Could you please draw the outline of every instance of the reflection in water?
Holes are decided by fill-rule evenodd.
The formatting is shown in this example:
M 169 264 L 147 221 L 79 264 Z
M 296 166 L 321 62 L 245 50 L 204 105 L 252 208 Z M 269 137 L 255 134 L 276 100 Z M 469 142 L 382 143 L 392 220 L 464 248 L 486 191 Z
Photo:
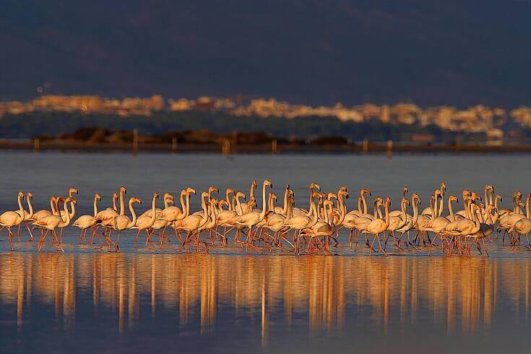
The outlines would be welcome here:
M 24 327 L 25 312 L 34 306 L 53 306 L 55 319 L 61 319 L 65 329 L 74 326 L 76 319 L 76 304 L 83 299 L 91 299 L 92 311 L 111 311 L 117 314 L 117 328 L 121 333 L 134 328 L 140 319 L 140 311 L 150 307 L 151 316 L 155 317 L 161 306 L 178 313 L 180 326 L 185 327 L 192 321 L 199 323 L 200 334 L 211 332 L 222 307 L 234 311 L 238 317 L 260 318 L 262 345 L 267 344 L 271 315 L 291 328 L 296 318 L 306 318 L 310 331 L 341 331 L 349 317 L 355 318 L 361 311 L 370 313 L 373 320 L 386 335 L 391 325 L 401 327 L 416 323 L 422 315 L 450 332 L 458 331 L 469 333 L 488 328 L 502 311 L 511 311 L 515 317 L 528 315 L 531 295 L 530 272 L 531 262 L 524 259 L 436 258 L 410 257 L 279 257 L 137 254 L 38 254 L 9 253 L 0 256 L 0 303 L 16 305 L 16 322 L 19 327 Z

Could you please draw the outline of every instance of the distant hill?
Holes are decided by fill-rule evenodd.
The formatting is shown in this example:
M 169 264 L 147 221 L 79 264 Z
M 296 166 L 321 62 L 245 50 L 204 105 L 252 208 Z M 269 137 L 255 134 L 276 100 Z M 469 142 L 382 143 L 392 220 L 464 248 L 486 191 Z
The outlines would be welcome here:
M 124 1 L 2 0 L 0 7 L 0 99 L 27 98 L 35 95 L 38 87 L 42 87 L 45 93 L 89 93 L 116 97 L 159 93 L 167 97 L 195 97 L 202 94 L 216 96 L 257 95 L 313 104 L 343 102 L 349 104 L 365 102 L 388 103 L 410 99 L 422 105 L 467 105 L 480 104 L 512 106 L 531 103 L 531 46 L 528 41 L 531 36 L 531 2 L 522 0 L 486 1 L 398 0 L 394 1 L 290 0 L 251 1 L 247 0 L 200 1 L 132 0 Z

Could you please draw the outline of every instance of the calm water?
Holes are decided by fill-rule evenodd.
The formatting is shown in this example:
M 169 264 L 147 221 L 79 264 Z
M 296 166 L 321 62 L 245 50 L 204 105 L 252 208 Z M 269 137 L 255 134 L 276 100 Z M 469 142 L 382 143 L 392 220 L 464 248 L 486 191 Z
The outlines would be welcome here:
M 48 248 L 40 255 L 25 241 L 16 242 L 17 252 L 8 252 L 5 231 L 0 232 L 0 338 L 1 352 L 194 352 L 250 353 L 255 352 L 315 353 L 330 350 L 337 352 L 411 353 L 416 352 L 529 352 L 531 321 L 531 252 L 492 244 L 490 257 L 444 257 L 422 253 L 384 257 L 338 250 L 338 256 L 303 256 L 242 254 L 233 250 L 213 255 L 176 253 L 172 247 L 163 251 L 132 247 L 128 236 L 120 254 L 101 252 L 89 246 L 68 246 L 62 255 Z M 45 208 L 50 194 L 64 194 L 70 184 L 79 188 L 79 213 L 90 212 L 93 193 L 97 191 L 104 196 L 103 205 L 109 205 L 109 195 L 121 184 L 128 186 L 128 195 L 137 195 L 148 204 L 152 192 L 177 191 L 189 185 L 201 191 L 212 184 L 246 190 L 251 179 L 271 178 L 279 195 L 287 182 L 293 186 L 301 205 L 307 200 L 306 184 L 317 180 L 325 190 L 334 190 L 345 184 L 354 196 L 362 185 L 378 195 L 389 195 L 397 202 L 403 184 L 426 198 L 442 179 L 448 183 L 450 193 L 458 193 L 465 187 L 481 190 L 485 183 L 494 184 L 508 206 L 512 191 L 530 192 L 531 160 L 528 156 L 397 156 L 390 160 L 377 156 L 238 156 L 228 159 L 215 155 L 141 155 L 136 158 L 123 154 L 41 154 L 1 152 L 1 166 L 0 210 L 15 209 L 17 190 L 33 191 L 36 209 Z M 64 239 L 74 245 L 78 232 L 68 229 Z

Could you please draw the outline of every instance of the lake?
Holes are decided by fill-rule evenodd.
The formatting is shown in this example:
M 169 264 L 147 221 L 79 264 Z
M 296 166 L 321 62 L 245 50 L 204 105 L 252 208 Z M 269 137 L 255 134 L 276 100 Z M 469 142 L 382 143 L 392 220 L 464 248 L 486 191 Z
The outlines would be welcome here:
M 160 250 L 132 244 L 133 233 L 124 235 L 122 252 L 116 254 L 77 244 L 78 230 L 66 229 L 64 254 L 47 247 L 39 254 L 23 232 L 23 239 L 16 242 L 16 252 L 8 251 L 5 231 L 0 231 L 0 341 L 3 352 L 109 353 L 142 352 L 299 353 L 338 352 L 403 353 L 424 352 L 529 353 L 531 321 L 531 252 L 523 247 L 511 248 L 498 240 L 489 245 L 490 256 L 444 257 L 438 252 L 394 252 L 389 257 L 341 247 L 334 251 L 335 256 L 246 253 L 235 247 L 206 254 L 179 251 L 176 246 Z M 403 185 L 421 195 L 425 207 L 433 190 L 444 180 L 448 186 L 448 193 L 459 195 L 464 187 L 481 192 L 488 182 L 504 197 L 504 207 L 510 206 L 512 192 L 530 193 L 531 161 L 528 155 L 396 155 L 390 160 L 384 156 L 334 155 L 239 155 L 228 158 L 207 154 L 141 154 L 136 157 L 126 154 L 77 154 L 4 152 L 0 154 L 1 166 L 0 210 L 16 210 L 16 194 L 19 190 L 33 192 L 35 209 L 47 208 L 49 195 L 64 194 L 71 184 L 78 188 L 78 214 L 91 213 L 93 192 L 102 193 L 102 206 L 110 206 L 110 195 L 122 184 L 128 187 L 128 195 L 142 198 L 146 209 L 154 191 L 176 193 L 189 185 L 201 191 L 214 184 L 222 190 L 230 186 L 248 193 L 250 180 L 270 178 L 279 196 L 287 183 L 294 188 L 299 205 L 305 206 L 308 196 L 307 185 L 317 181 L 325 191 L 335 191 L 344 184 L 356 198 L 361 187 L 369 188 L 375 195 L 390 196 L 396 210 Z M 194 209 L 198 207 L 199 196 L 192 200 Z M 354 208 L 355 198 L 350 198 L 348 208 Z

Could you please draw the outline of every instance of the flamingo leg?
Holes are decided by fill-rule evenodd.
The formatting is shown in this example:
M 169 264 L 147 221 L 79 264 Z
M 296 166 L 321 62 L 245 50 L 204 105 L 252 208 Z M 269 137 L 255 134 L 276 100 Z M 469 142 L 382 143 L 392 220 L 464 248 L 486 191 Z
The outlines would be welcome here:
M 25 225 L 30 235 L 30 237 L 29 241 L 32 242 L 34 240 L 34 236 L 28 224 L 29 223 L 25 223 Z
M 11 252 L 12 251 L 14 251 L 14 247 L 13 238 L 14 236 L 12 232 L 10 227 L 6 228 L 8 229 L 8 240 Z
M 56 250 L 61 251 L 64 253 L 64 250 L 62 246 L 61 247 L 61 242 L 57 242 L 55 245 L 56 246 Z M 57 235 L 55 229 L 53 229 L 52 231 L 52 235 L 53 234 L 55 239 L 57 240 Z
M 38 250 L 39 252 L 41 251 L 45 241 L 46 236 L 48 232 L 48 230 L 43 230 L 45 229 L 41 230 L 41 234 L 38 246 Z

